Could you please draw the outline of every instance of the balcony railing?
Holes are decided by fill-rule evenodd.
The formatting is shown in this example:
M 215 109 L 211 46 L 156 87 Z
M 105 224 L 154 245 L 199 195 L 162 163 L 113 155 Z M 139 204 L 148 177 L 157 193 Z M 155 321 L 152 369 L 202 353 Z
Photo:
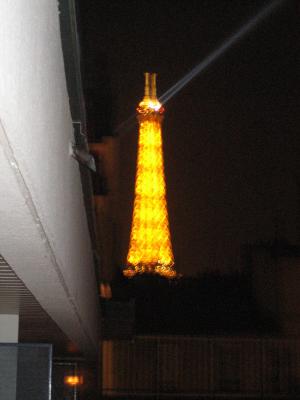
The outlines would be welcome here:
M 296 339 L 262 338 L 243 338 L 205 337 L 139 336 L 133 340 L 103 341 L 103 395 L 110 397 L 125 396 L 145 398 L 186 397 L 222 398 L 226 399 L 239 398 L 282 398 L 286 399 L 299 398 L 300 394 L 300 340 Z

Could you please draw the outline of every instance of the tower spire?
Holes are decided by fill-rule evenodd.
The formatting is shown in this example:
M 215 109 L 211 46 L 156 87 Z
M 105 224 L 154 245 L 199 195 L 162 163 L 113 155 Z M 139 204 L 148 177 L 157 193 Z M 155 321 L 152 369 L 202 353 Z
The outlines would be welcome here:
M 170 278 L 176 276 L 169 226 L 167 207 L 162 144 L 162 135 L 161 128 L 164 109 L 157 99 L 156 90 L 156 73 L 145 73 L 145 87 L 144 98 L 139 104 L 137 110 L 137 116 L 139 124 L 139 134 L 134 206 L 129 247 L 127 258 L 127 265 L 123 272 L 125 276 L 129 277 L 139 273 L 156 273 Z
M 145 101 L 149 99 L 150 99 L 150 86 L 149 73 L 147 72 L 144 74 L 145 78 L 145 84 L 144 95 L 144 99 Z
M 156 87 L 156 73 L 152 73 L 151 76 L 151 97 L 153 100 L 157 100 Z

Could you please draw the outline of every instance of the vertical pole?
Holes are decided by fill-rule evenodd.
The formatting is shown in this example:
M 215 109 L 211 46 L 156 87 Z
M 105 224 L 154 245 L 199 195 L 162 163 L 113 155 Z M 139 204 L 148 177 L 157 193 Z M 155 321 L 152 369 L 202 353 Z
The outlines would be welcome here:
M 159 393 L 160 387 L 159 383 L 160 375 L 160 339 L 158 336 L 157 343 L 157 360 L 156 377 L 157 375 L 156 384 L 156 398 L 159 399 Z
M 210 344 L 210 386 L 211 392 L 214 398 L 215 390 L 215 373 L 214 368 L 215 370 L 214 355 L 214 344 L 213 340 L 215 339 L 208 339 L 208 340 Z
M 150 86 L 149 73 L 147 72 L 143 75 L 145 75 L 145 80 L 144 97 L 145 99 L 149 99 L 150 97 Z
M 75 384 L 74 387 L 74 400 L 77 400 L 77 384 Z M 77 364 L 75 364 L 74 373 L 75 376 L 78 376 Z
M 150 96 L 152 99 L 156 99 L 157 95 L 156 90 L 156 73 L 152 73 L 151 76 L 151 91 Z
M 260 367 L 261 385 L 261 399 L 264 399 L 264 373 L 265 369 L 264 362 L 264 340 L 260 338 Z

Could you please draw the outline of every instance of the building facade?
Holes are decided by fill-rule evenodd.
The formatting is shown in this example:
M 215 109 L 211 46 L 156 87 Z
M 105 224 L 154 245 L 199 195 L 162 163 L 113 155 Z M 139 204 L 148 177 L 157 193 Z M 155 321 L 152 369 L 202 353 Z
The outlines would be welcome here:
M 18 0 L 13 3 L 3 0 L 0 5 L 1 24 L 0 37 L 0 170 L 0 373 L 0 397 L 7 400 L 20 399 L 49 399 L 52 386 L 52 398 L 85 398 L 83 393 L 96 392 L 97 368 L 100 355 L 100 314 L 98 293 L 101 250 L 95 216 L 91 169 L 95 169 L 94 158 L 89 154 L 86 133 L 86 119 L 80 67 L 80 56 L 76 18 L 75 1 L 52 1 Z

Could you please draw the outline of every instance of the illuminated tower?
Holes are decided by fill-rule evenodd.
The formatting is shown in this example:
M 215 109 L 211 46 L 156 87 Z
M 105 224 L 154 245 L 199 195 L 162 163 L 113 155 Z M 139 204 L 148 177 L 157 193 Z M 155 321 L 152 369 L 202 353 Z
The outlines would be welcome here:
M 139 134 L 134 206 L 129 248 L 127 259 L 127 266 L 123 274 L 129 277 L 139 273 L 156 273 L 170 278 L 176 276 L 174 268 L 174 259 L 170 236 L 166 197 L 166 187 L 165 183 L 161 125 L 163 118 L 164 109 L 157 99 L 156 92 L 156 74 L 145 73 L 145 94 L 137 109 L 137 116 L 139 124 Z

